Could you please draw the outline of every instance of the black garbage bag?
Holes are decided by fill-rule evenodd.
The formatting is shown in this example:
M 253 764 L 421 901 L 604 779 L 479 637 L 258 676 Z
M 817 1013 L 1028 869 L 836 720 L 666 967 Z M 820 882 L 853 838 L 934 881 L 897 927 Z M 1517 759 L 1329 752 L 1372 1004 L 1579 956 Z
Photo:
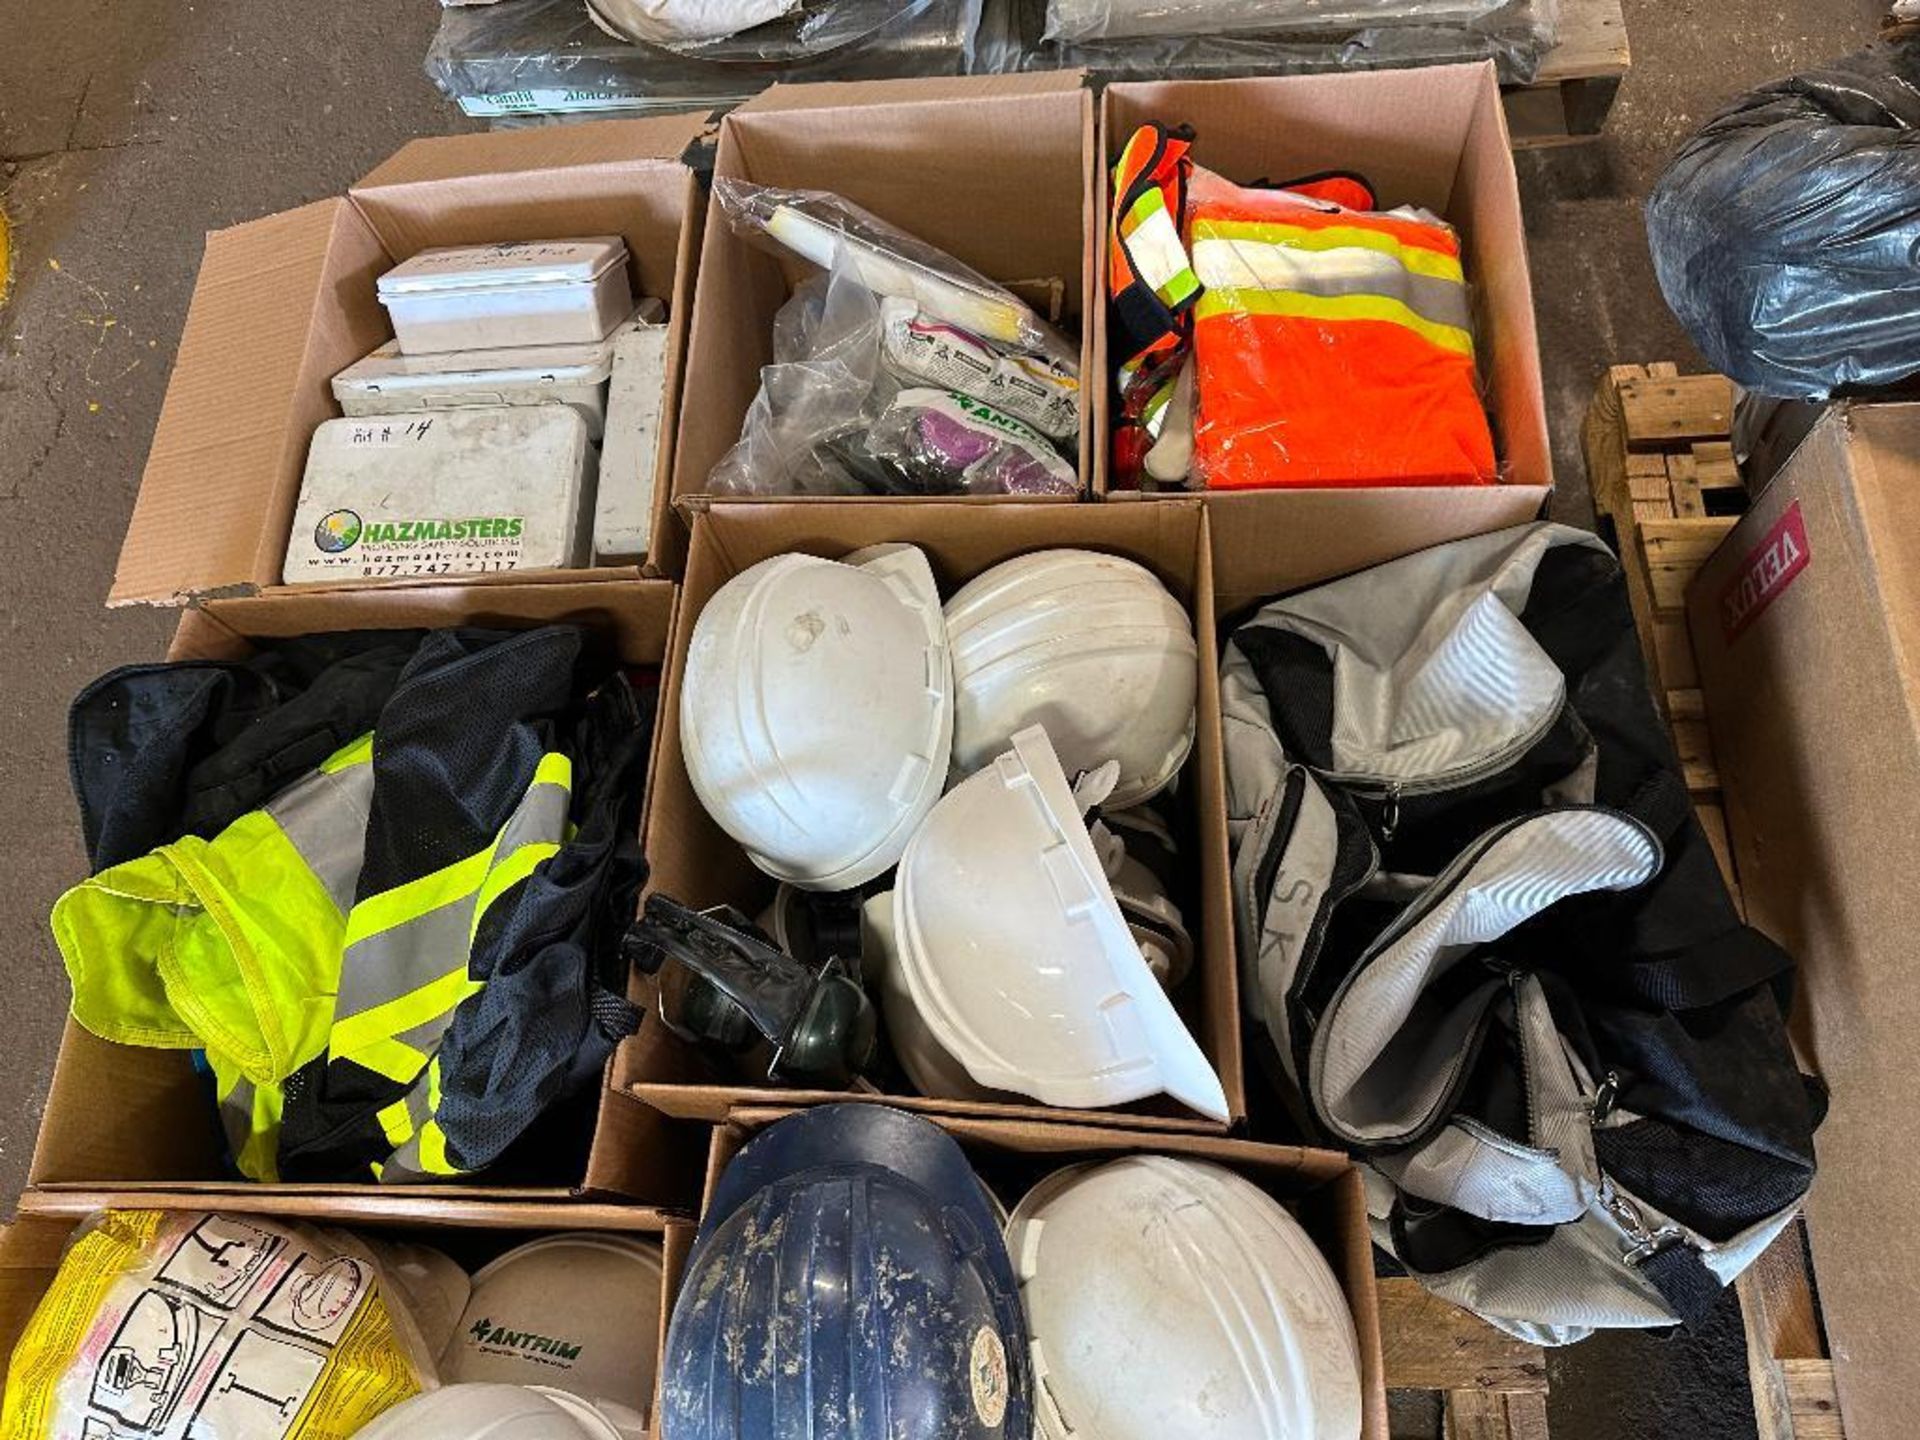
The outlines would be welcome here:
M 1832 65 L 1763 86 L 1716 115 L 1681 151 L 1657 183 L 1646 208 L 1655 269 L 1667 301 L 1700 349 L 1716 367 L 1750 389 L 1787 399 L 1816 399 L 1894 385 L 1920 373 L 1920 38 L 1907 36 L 1886 40 Z

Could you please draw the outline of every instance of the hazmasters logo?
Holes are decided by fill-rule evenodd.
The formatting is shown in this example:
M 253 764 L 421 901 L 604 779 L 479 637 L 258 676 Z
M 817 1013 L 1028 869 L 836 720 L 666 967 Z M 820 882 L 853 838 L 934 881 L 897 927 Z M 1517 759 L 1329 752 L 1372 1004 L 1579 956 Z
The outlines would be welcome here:
M 535 1357 L 545 1357 L 556 1362 L 569 1362 L 579 1359 L 583 1344 L 527 1332 L 509 1330 L 503 1326 L 496 1326 L 486 1317 L 475 1322 L 469 1332 L 468 1341 L 473 1347 L 496 1353 L 515 1353 Z
M 340 509 L 325 515 L 315 527 L 314 538 L 317 548 L 327 554 L 340 554 L 357 544 L 404 546 L 439 541 L 515 540 L 523 536 L 525 518 L 517 516 L 474 517 L 457 519 L 431 518 L 365 522 L 351 509 Z
M 341 509 L 328 513 L 316 525 L 314 537 L 317 548 L 327 554 L 337 554 L 349 549 L 360 539 L 363 529 L 361 517 L 351 509 Z

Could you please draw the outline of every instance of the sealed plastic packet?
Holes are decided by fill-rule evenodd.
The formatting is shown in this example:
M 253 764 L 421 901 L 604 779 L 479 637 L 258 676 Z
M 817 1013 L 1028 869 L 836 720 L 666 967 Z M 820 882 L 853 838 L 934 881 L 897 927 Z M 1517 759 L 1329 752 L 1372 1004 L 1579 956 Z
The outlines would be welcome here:
M 925 315 L 912 300 L 889 297 L 880 302 L 883 363 L 906 384 L 914 382 L 958 391 L 1001 409 L 1057 441 L 1067 442 L 1078 435 L 1080 384 L 1076 367 L 1053 358 L 1001 350 L 957 327 Z
M 79 1229 L 10 1359 L 0 1425 L 3 1440 L 344 1440 L 388 1408 L 438 1384 L 433 1358 L 402 1294 L 370 1250 L 346 1235 L 255 1217 L 131 1210 L 100 1212 Z
M 958 391 L 918 387 L 900 391 L 879 417 L 867 438 L 867 448 L 876 458 L 889 461 L 929 493 L 961 492 L 974 494 L 1075 495 L 1079 488 L 1078 474 L 1045 437 L 1017 417 Z

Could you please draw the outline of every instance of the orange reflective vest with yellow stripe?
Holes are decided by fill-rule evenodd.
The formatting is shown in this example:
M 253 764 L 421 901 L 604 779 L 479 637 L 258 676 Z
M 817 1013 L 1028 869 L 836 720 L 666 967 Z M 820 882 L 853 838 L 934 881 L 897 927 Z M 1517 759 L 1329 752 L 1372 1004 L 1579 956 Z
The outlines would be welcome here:
M 1364 184 L 1335 176 L 1281 188 L 1240 187 L 1189 164 L 1183 143 L 1171 163 L 1116 177 L 1116 198 L 1130 203 L 1125 217 L 1117 209 L 1111 248 L 1125 249 L 1133 296 L 1115 292 L 1115 309 L 1136 318 L 1118 326 L 1125 348 L 1114 462 L 1122 480 L 1164 429 L 1180 366 L 1191 366 L 1191 416 L 1173 417 L 1191 427 L 1191 483 L 1221 489 L 1490 483 L 1498 477 L 1493 443 L 1477 377 L 1470 305 L 1456 233 L 1441 221 L 1416 210 L 1378 212 Z M 1182 271 L 1171 262 L 1161 238 L 1142 250 L 1139 218 L 1156 212 L 1137 192 L 1146 185 L 1179 197 Z M 1139 288 L 1157 288 L 1175 275 L 1184 309 L 1157 337 L 1144 335 Z M 1164 133 L 1150 126 L 1135 136 L 1120 163 L 1167 156 Z M 1137 222 L 1122 242 L 1124 220 Z

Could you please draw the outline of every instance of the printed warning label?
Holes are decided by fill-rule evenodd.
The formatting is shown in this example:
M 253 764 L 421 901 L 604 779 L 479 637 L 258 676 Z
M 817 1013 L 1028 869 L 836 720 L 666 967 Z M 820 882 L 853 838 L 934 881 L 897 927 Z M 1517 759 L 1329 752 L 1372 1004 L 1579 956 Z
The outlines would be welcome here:
M 1741 568 L 1722 590 L 1720 604 L 1723 633 L 1729 645 L 1750 627 L 1810 563 L 1810 550 L 1800 504 L 1796 499 L 1751 550 Z
M 381 1297 L 371 1257 L 339 1252 L 303 1228 L 196 1213 L 110 1212 L 75 1242 L 16 1350 L 6 1380 L 4 1440 L 345 1440 L 386 1408 L 420 1391 L 420 1374 Z

